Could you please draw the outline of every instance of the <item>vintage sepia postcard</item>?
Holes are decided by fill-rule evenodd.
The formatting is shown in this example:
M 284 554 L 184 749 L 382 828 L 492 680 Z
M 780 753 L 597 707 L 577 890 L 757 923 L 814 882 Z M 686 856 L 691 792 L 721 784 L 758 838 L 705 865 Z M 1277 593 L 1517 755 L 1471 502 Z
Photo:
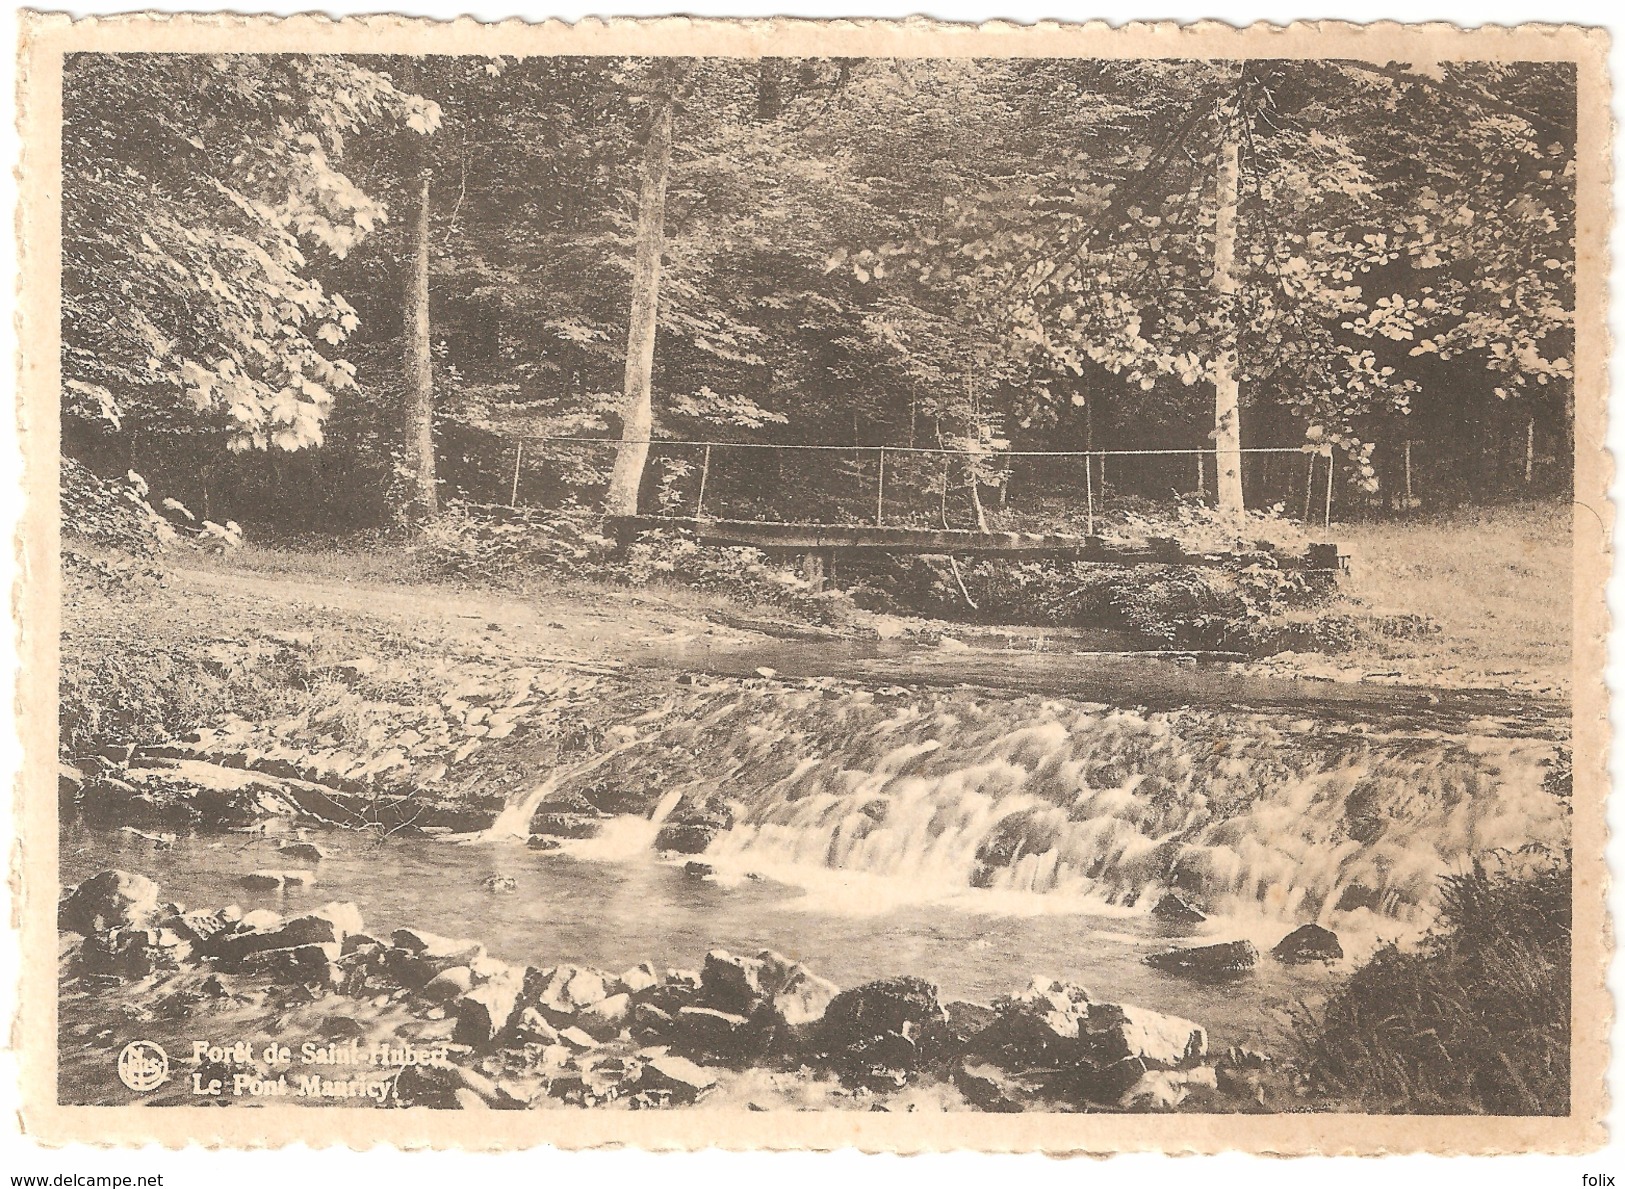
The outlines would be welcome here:
M 555 22 L 32 15 L 22 36 L 21 416 L 28 498 L 20 610 L 26 775 L 17 793 L 26 1131 L 48 1142 L 813 1149 L 1318 1153 L 1587 1151 L 1602 1144 L 1609 1022 L 1605 888 L 1606 285 L 1611 140 L 1605 34 L 1577 27 L 1129 25 L 680 20 Z

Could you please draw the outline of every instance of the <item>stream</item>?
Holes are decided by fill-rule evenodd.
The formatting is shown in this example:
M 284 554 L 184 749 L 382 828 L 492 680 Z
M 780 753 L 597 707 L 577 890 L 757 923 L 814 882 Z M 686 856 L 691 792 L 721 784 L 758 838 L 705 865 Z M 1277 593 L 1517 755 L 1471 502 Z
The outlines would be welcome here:
M 375 935 L 406 925 L 478 940 L 507 962 L 587 964 L 616 973 L 640 962 L 695 969 L 708 949 L 782 952 L 843 987 L 906 973 L 936 982 L 944 999 L 988 1001 L 1040 976 L 1078 981 L 1098 998 L 1134 1003 L 1206 1024 L 1215 1049 L 1238 1043 L 1284 1051 L 1298 1004 L 1312 1007 L 1382 940 L 1414 939 L 1430 925 L 1440 880 L 1488 852 L 1567 841 L 1567 809 L 1542 786 L 1564 726 L 1545 708 L 1481 690 L 1443 694 L 1243 677 L 1222 669 L 1091 655 L 901 654 L 799 642 L 749 653 L 684 647 L 637 657 L 640 715 L 587 757 L 539 769 L 485 833 L 457 840 L 315 832 L 327 851 L 313 889 L 254 893 L 239 883 L 247 871 L 289 866 L 266 835 L 189 834 L 164 851 L 137 835 L 65 822 L 60 845 L 64 884 L 112 867 L 146 874 L 191 908 L 230 904 L 295 913 L 335 900 L 355 902 Z M 1157 948 L 1246 937 L 1266 956 L 1242 979 L 1211 984 L 1161 972 L 1143 962 Z M 654 845 L 662 821 L 726 801 L 730 821 L 696 857 L 712 874 L 700 875 Z M 1336 929 L 1348 956 L 1337 965 L 1284 966 L 1267 955 L 1284 934 L 1307 920 Z M 523 843 L 535 814 L 612 805 L 598 835 L 535 851 Z M 1174 929 L 1148 910 L 1169 891 L 1204 904 L 1209 920 Z M 485 886 L 492 875 L 514 881 L 506 893 Z

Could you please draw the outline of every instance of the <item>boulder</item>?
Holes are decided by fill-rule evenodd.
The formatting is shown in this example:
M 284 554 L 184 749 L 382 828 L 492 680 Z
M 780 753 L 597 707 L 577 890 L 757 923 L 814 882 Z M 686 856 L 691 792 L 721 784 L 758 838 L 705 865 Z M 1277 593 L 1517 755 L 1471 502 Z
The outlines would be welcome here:
M 382 950 L 386 944 L 380 939 L 364 932 L 350 933 L 343 942 L 341 952 L 346 955 L 363 950 Z
M 1177 924 L 1196 924 L 1206 920 L 1207 916 L 1201 909 L 1177 893 L 1165 893 L 1152 909 L 1152 915 L 1159 919 Z
M 422 989 L 421 994 L 427 1000 L 438 1003 L 450 1002 L 469 992 L 473 988 L 474 974 L 469 966 L 455 966 L 447 969 L 434 976 Z
M 558 1044 L 560 1032 L 534 1007 L 526 1007 L 521 1011 L 515 1029 L 516 1037 L 521 1043 L 548 1046 Z
M 685 1053 L 736 1065 L 746 1064 L 762 1055 L 766 1047 L 765 1038 L 752 1028 L 749 1018 L 711 1008 L 690 1006 L 682 1008 L 677 1015 L 671 1040 L 674 1047 Z
M 1297 964 L 1318 961 L 1338 961 L 1345 955 L 1335 932 L 1313 923 L 1309 923 L 1301 926 L 1290 933 L 1271 950 L 1271 954 L 1282 963 Z
M 817 1044 L 844 1082 L 878 1088 L 901 1086 L 941 1042 L 946 1019 L 933 985 L 917 977 L 908 976 L 874 981 L 835 995 L 826 1008 L 818 1032 Z
M 1199 977 L 1226 977 L 1251 970 L 1257 962 L 1259 952 L 1249 941 L 1240 940 L 1197 947 L 1181 947 L 1148 955 L 1144 960 L 1148 965 L 1167 972 Z
M 600 1040 L 608 1040 L 619 1034 L 630 1021 L 631 1011 L 631 1000 L 627 994 L 623 993 L 598 1000 L 580 1011 L 576 1017 L 577 1025 L 589 1034 Z
M 631 1020 L 633 1034 L 641 1039 L 651 1039 L 664 1038 L 672 1034 L 675 1024 L 673 1015 L 652 1003 L 640 1002 L 633 1005 Z
M 708 797 L 701 801 L 690 803 L 685 800 L 663 823 L 654 842 L 655 849 L 685 854 L 701 854 L 717 836 L 733 827 L 733 814 L 725 802 L 716 797 Z
M 668 1093 L 673 1104 L 686 1105 L 696 1102 L 715 1087 L 717 1079 L 713 1073 L 685 1058 L 665 1053 L 645 1062 L 639 1082 L 640 1089 L 646 1092 Z
M 332 944 L 340 946 L 353 933 L 358 933 L 363 922 L 359 910 L 352 902 L 332 902 L 310 913 L 283 921 L 273 913 L 269 919 L 251 912 L 232 929 L 217 930 L 200 945 L 200 952 L 218 959 L 228 969 L 254 953 L 314 944 L 321 945 Z
M 86 934 L 129 926 L 140 926 L 149 923 L 158 911 L 158 886 L 148 877 L 119 870 L 108 870 L 95 875 L 69 890 L 59 905 L 59 928 Z
M 834 1039 L 876 1036 L 885 1033 L 921 1032 L 945 1022 L 946 1017 L 938 1001 L 935 986 L 917 977 L 906 976 L 874 981 L 840 993 L 833 998 L 824 1015 L 825 1032 Z
M 1036 978 L 1023 992 L 997 1000 L 993 1008 L 996 1018 L 975 1037 L 971 1051 L 1011 1070 L 1072 1066 L 1091 1057 L 1091 1049 L 1081 1033 L 1089 1011 L 1089 993 L 1084 987 L 1061 980 Z
M 195 946 L 199 946 L 224 930 L 232 929 L 243 916 L 240 909 L 234 905 L 211 912 L 196 911 L 188 913 L 184 912 L 171 915 L 162 921 L 162 925 L 172 930 Z
M 794 1028 L 804 1028 L 822 1021 L 830 1004 L 841 991 L 835 984 L 796 965 L 772 996 L 772 1006 L 784 1023 Z
M 1115 1105 L 1148 1072 L 1144 1062 L 1137 1058 L 1129 1057 L 1119 1061 L 1099 1063 L 1088 1060 L 1041 1075 L 1044 1094 L 1076 1106 Z
M 650 963 L 644 962 L 623 972 L 617 980 L 619 988 L 626 993 L 635 997 L 660 986 L 664 980 Z
M 556 1025 L 564 1026 L 572 1022 L 579 1011 L 608 997 L 609 976 L 590 968 L 562 965 L 550 971 L 535 971 L 525 993 L 525 1003 L 539 1007 Z
M 947 1020 L 945 1031 L 946 1044 L 952 1051 L 962 1051 L 971 1047 L 983 1033 L 997 1021 L 999 1014 L 992 1006 L 968 1001 L 954 1001 L 945 1005 L 944 1009 Z
M 278 856 L 291 862 L 304 863 L 318 863 L 327 857 L 327 851 L 318 844 L 306 841 L 298 841 L 284 844 L 278 848 Z
M 671 822 L 662 826 L 656 837 L 654 845 L 656 849 L 681 854 L 698 854 L 703 852 L 715 837 L 723 831 L 719 828 L 701 823 Z
M 879 1092 L 890 1092 L 903 1088 L 911 1076 L 924 1062 L 920 1043 L 912 1037 L 901 1033 L 887 1032 L 865 1040 L 840 1053 L 835 1067 L 843 1084 Z
M 710 864 L 692 860 L 684 863 L 683 872 L 690 877 L 702 879 L 714 875 L 714 867 Z
M 440 972 L 458 965 L 470 966 L 487 956 L 484 945 L 474 940 L 448 938 L 422 930 L 404 928 L 395 930 L 391 935 L 392 951 L 389 965 L 392 974 L 405 985 L 423 985 Z
M 333 934 L 332 940 L 342 943 L 352 934 L 361 933 L 364 923 L 359 908 L 354 902 L 331 901 L 295 920 L 313 922 L 312 927 L 318 927 L 316 922 L 326 922 L 331 926 Z
M 568 1027 L 559 1032 L 560 1043 L 570 1050 L 577 1052 L 586 1052 L 599 1047 L 599 1042 L 579 1027 Z
M 1207 1036 L 1204 1028 L 1186 1019 L 1162 1014 L 1138 1006 L 1119 1004 L 1088 1004 L 1082 1027 L 1090 1058 L 1098 1063 L 1137 1057 L 1150 1069 L 1182 1069 L 1197 1065 L 1207 1054 Z
M 767 994 L 762 985 L 763 960 L 730 954 L 727 950 L 715 949 L 706 954 L 701 975 L 700 1004 L 730 1014 L 749 1015 Z
M 457 1000 L 454 1009 L 456 1020 L 453 1036 L 454 1042 L 481 1047 L 490 1044 L 508 1025 L 514 1016 L 525 979 L 524 968 L 509 968 L 505 972 L 473 989 Z
M 605 820 L 595 815 L 573 814 L 566 813 L 558 814 L 544 812 L 536 815 L 531 821 L 529 828 L 531 834 L 540 836 L 574 840 L 595 838 L 602 831 Z
M 527 839 L 527 847 L 534 850 L 547 851 L 560 849 L 563 845 L 559 839 L 547 835 L 537 834 L 530 834 Z
M 485 981 L 498 976 L 509 968 L 509 964 L 486 954 L 478 954 L 470 961 L 469 966 L 476 982 Z
M 258 951 L 248 955 L 242 960 L 242 970 L 246 973 L 257 973 L 287 984 L 328 988 L 337 986 L 342 976 L 336 964 L 339 957 L 339 946 L 333 943 L 300 945 L 293 947 Z
M 246 930 L 265 931 L 280 929 L 284 921 L 283 916 L 273 910 L 262 908 L 239 914 L 236 927 L 238 931 Z
M 978 1110 L 993 1113 L 1017 1113 L 1025 1110 L 1037 1095 L 1037 1087 L 1031 1080 L 1014 1077 L 995 1065 L 975 1062 L 961 1062 L 950 1072 L 950 1080 L 968 1102 Z
M 244 887 L 254 890 L 281 890 L 313 886 L 316 880 L 315 873 L 306 869 L 260 869 L 243 876 L 240 882 Z
M 175 970 L 192 955 L 192 945 L 173 930 L 165 928 L 139 928 L 126 926 L 118 929 L 87 935 L 79 954 L 79 966 L 86 974 L 101 974 L 132 978 L 142 978 L 158 970 Z

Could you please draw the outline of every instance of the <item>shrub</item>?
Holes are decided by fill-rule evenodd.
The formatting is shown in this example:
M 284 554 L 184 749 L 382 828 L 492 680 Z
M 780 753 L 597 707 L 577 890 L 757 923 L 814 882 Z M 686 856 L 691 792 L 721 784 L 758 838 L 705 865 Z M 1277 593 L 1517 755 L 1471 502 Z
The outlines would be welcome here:
M 601 512 L 573 503 L 555 509 L 511 508 L 452 503 L 438 520 L 424 529 L 415 550 L 416 559 L 431 572 L 472 580 L 518 583 L 533 579 L 591 579 L 633 586 L 669 584 L 729 597 L 740 602 L 796 609 L 811 618 L 826 619 L 835 613 L 838 596 L 816 594 L 810 583 L 771 563 L 758 549 L 700 545 L 688 531 L 663 529 L 644 532 L 624 551 L 600 532 Z
M 1477 863 L 1470 874 L 1446 878 L 1438 924 L 1417 953 L 1385 946 L 1332 996 L 1320 1021 L 1302 1017 L 1298 1023 L 1306 1079 L 1313 1090 L 1336 1097 L 1346 1108 L 1367 1112 L 1435 1114 L 1563 1115 L 1569 1111 L 1571 875 L 1568 857 L 1529 852 L 1503 858 L 1517 860 L 1494 872 Z

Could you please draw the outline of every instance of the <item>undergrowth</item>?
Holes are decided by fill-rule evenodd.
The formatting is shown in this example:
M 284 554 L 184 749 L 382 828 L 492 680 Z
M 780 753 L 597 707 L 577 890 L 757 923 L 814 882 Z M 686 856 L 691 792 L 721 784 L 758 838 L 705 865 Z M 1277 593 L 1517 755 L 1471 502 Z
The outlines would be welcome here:
M 1332 996 L 1319 1020 L 1304 1016 L 1297 1022 L 1307 1082 L 1314 1091 L 1333 1097 L 1347 1109 L 1365 1112 L 1426 1114 L 1565 1115 L 1570 1105 L 1570 1019 L 1571 875 L 1568 855 L 1506 856 L 1521 862 L 1490 867 L 1477 862 L 1472 872 L 1445 880 L 1438 924 L 1417 952 L 1385 946 Z
M 827 622 L 839 614 L 840 595 L 834 591 L 822 593 L 787 567 L 773 564 L 757 548 L 704 546 L 683 530 L 646 531 L 624 550 L 601 532 L 601 512 L 574 502 L 555 509 L 493 507 L 453 502 L 438 520 L 425 528 L 414 547 L 414 558 L 428 575 L 523 587 L 535 580 L 567 581 L 596 580 L 634 587 L 670 585 L 726 596 L 742 604 L 797 611 L 803 617 Z

